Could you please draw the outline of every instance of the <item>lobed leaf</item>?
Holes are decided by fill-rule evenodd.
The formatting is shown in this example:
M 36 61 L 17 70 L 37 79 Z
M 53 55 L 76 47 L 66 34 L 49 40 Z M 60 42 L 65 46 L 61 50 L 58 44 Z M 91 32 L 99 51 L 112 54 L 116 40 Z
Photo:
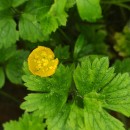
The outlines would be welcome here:
M 79 96 L 83 99 L 84 111 L 84 115 L 85 127 L 90 130 L 104 130 L 104 129 L 108 130 L 112 129 L 116 130 L 121 129 L 119 130 L 124 130 L 123 124 L 119 121 L 113 117 L 108 114 L 103 108 L 104 108 L 118 112 L 122 113 L 126 116 L 130 116 L 130 88 L 130 78 L 128 73 L 120 74 L 115 75 L 113 69 L 108 67 L 109 63 L 107 58 L 103 58 L 91 60 L 90 58 L 83 59 L 85 60 L 81 62 L 81 66 L 77 67 L 74 73 L 74 79 L 78 93 Z
M 35 76 L 31 74 L 29 76 L 29 72 L 27 75 L 23 76 L 23 80 L 26 82 L 25 84 L 29 90 L 36 91 L 37 93 L 30 94 L 26 97 L 25 98 L 26 101 L 23 104 L 22 102 L 21 108 L 24 109 L 29 112 L 35 111 L 38 114 L 46 116 L 51 116 L 57 113 L 62 107 L 66 102 L 67 100 L 70 87 L 71 81 L 71 72 L 69 68 L 66 68 L 62 65 L 60 65 L 57 70 L 55 74 L 51 77 L 47 78 L 43 78 L 38 76 Z
M 84 95 L 94 90 L 97 91 L 99 91 L 104 87 L 113 79 L 114 75 L 114 69 L 112 68 L 108 68 L 108 59 L 104 57 L 105 58 L 98 59 L 96 58 L 91 64 L 91 62 L 89 58 L 86 58 L 81 64 L 81 68 L 79 65 L 76 69 L 74 73 L 74 79 L 76 86 L 78 90 L 81 95 Z
M 99 3 L 101 1 L 99 0 L 76 0 L 77 4 L 78 11 L 80 16 L 82 19 L 82 20 L 86 20 L 92 22 L 94 22 L 98 19 L 102 17 L 101 7 Z

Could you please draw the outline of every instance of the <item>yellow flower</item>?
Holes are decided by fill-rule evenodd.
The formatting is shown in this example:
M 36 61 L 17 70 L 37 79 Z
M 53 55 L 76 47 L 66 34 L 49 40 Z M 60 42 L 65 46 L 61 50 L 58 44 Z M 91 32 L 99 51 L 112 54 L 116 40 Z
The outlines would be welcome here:
M 42 77 L 46 77 L 50 76 L 54 74 L 57 68 L 58 62 L 59 62 L 57 58 L 55 59 L 54 60 L 54 55 L 53 51 L 49 48 L 42 46 L 38 46 L 37 48 L 32 51 L 28 58 L 28 62 L 29 70 L 35 75 L 41 76 Z

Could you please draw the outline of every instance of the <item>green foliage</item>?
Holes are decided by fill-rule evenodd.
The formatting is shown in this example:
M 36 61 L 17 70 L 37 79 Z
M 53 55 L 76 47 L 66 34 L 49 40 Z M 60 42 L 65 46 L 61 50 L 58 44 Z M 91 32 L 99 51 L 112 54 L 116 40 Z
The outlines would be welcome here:
M 79 66 L 77 67 L 75 72 L 74 74 L 74 78 L 76 85 L 77 88 L 79 92 L 82 96 L 86 94 L 87 93 L 91 92 L 92 90 L 99 91 L 107 84 L 113 79 L 114 75 L 114 68 L 108 68 L 108 59 L 104 58 L 100 59 L 101 60 L 95 59 L 92 64 L 89 59 L 84 59 L 84 62 L 82 62 L 82 66 L 81 67 Z
M 5 89 L 1 88 L 5 85 L 6 80 L 13 87 L 12 84 L 23 85 L 23 80 L 29 94 L 25 96 L 25 100 L 19 107 L 26 111 L 18 121 L 11 121 L 3 124 L 4 130 L 75 130 L 124 130 L 129 128 L 128 124 L 125 118 L 130 116 L 130 59 L 129 60 L 130 52 L 130 26 L 128 20 L 130 7 L 129 6 L 130 0 L 100 0 L 23 0 L 0 0 L 0 89 L 1 87 L 0 93 L 6 95 L 15 101 L 18 100 L 2 91 L 9 89 L 7 85 Z M 40 77 L 30 73 L 27 61 L 29 52 L 38 46 L 45 46 L 51 48 L 55 54 L 55 58 L 59 58 L 59 64 L 54 75 L 47 77 Z M 44 64 L 33 61 L 40 66 Z M 109 58 L 111 59 L 110 64 L 113 67 L 109 66 Z M 116 60 L 121 57 L 123 61 Z M 103 57 L 105 56 L 112 56 L 110 57 Z M 127 59 L 123 57 L 128 57 Z
M 23 61 L 26 60 L 29 53 L 28 51 L 18 50 L 16 50 L 16 46 L 14 45 L 8 48 L 1 48 L 0 51 L 0 55 L 1 55 L 0 59 L 1 77 L 1 88 L 4 84 L 5 80 L 5 73 L 7 77 L 12 83 L 17 84 L 22 84 L 22 78 L 21 78 L 23 74 L 23 70 L 21 69 L 23 65 Z
M 71 104 L 68 104 L 65 106 L 64 107 L 61 112 L 60 112 L 54 117 L 50 117 L 47 121 L 48 129 L 51 130 L 81 130 L 85 129 L 84 124 L 83 117 L 83 113 L 82 109 L 78 108 L 75 104 L 69 105 Z
M 0 3 L 0 10 L 3 10 L 8 8 L 11 7 L 12 1 L 13 0 L 8 0 L 4 1 L 6 0 L 1 0 Z
M 0 3 L 0 10 L 2 10 L 12 7 L 10 6 L 15 7 L 16 7 L 22 4 L 27 1 L 29 0 L 8 0 L 4 1 L 6 0 L 1 0 Z
M 81 64 L 81 66 L 78 66 L 74 74 L 74 80 L 76 84 L 76 87 L 79 93 L 83 98 L 84 99 L 85 111 L 86 114 L 85 119 L 86 126 L 91 130 L 91 129 L 95 130 L 99 129 L 101 130 L 108 129 L 108 130 L 113 128 L 115 130 L 121 129 L 122 130 L 124 129 L 122 124 L 118 121 L 106 113 L 103 109 L 104 108 L 105 108 L 123 113 L 124 115 L 128 116 L 130 115 L 129 104 L 130 99 L 129 92 L 130 78 L 127 73 L 122 75 L 121 74 L 115 75 L 113 72 L 114 68 L 108 68 L 108 59 L 106 58 L 102 58 L 100 59 L 96 59 L 92 62 L 88 59 L 84 60 Z M 109 125 L 105 125 L 108 124 L 107 120 L 111 124 Z
M 1 38 L 0 43 L 0 48 L 5 47 L 5 48 L 9 47 L 13 44 L 15 44 L 15 43 L 18 39 L 18 32 L 16 30 L 16 24 L 14 20 L 10 17 L 5 17 L 1 18 L 1 13 L 0 11 L 0 16 L 1 20 L 0 18 L 0 40 Z
M 72 8 L 75 4 L 76 2 L 76 0 L 67 0 L 66 5 L 66 9 Z
M 55 74 L 51 77 L 47 78 L 43 78 L 36 76 L 32 75 L 28 70 L 27 62 L 24 66 L 24 70 L 27 74 L 22 77 L 28 90 L 34 91 L 37 93 L 32 93 L 25 97 L 25 102 L 21 104 L 21 108 L 26 110 L 28 112 L 33 112 L 41 116 L 41 115 L 47 118 L 46 122 L 49 130 L 79 130 L 89 129 L 90 130 L 104 130 L 104 129 L 108 130 L 112 129 L 117 130 L 124 130 L 123 124 L 118 120 L 111 116 L 104 108 L 116 111 L 121 113 L 127 116 L 130 116 L 130 108 L 129 104 L 130 98 L 129 94 L 130 92 L 130 78 L 127 73 L 123 74 L 114 74 L 114 68 L 110 67 L 109 69 L 109 62 L 107 57 L 101 58 L 91 59 L 88 57 L 81 62 L 81 65 L 78 65 L 74 71 L 74 75 L 71 70 L 67 67 L 62 66 L 64 65 L 59 65 L 59 66 Z M 72 73 L 74 78 L 75 88 L 74 85 L 71 81 Z M 72 98 L 69 99 L 70 91 L 72 94 Z
M 22 84 L 22 78 L 21 78 L 23 74 L 23 70 L 21 69 L 23 65 L 23 60 L 24 62 L 25 58 L 26 60 L 29 53 L 30 52 L 21 50 L 19 51 L 15 51 L 17 52 L 13 55 L 14 56 L 10 58 L 6 67 L 6 74 L 8 78 L 12 83 L 17 84 Z
M 102 17 L 100 3 L 99 5 L 100 0 L 85 0 L 87 1 L 81 0 L 76 0 L 79 13 L 80 17 L 84 20 L 91 21 L 89 22 L 94 22 L 98 19 Z
M 28 71 L 27 71 L 27 75 L 23 76 L 23 80 L 27 83 L 24 84 L 26 85 L 28 90 L 35 91 L 38 93 L 32 93 L 25 97 L 26 102 L 22 103 L 21 108 L 24 109 L 29 112 L 35 111 L 37 113 L 46 117 L 54 115 L 61 109 L 66 102 L 67 100 L 70 87 L 71 81 L 71 71 L 67 66 L 67 68 L 60 64 L 56 72 L 52 77 L 46 78 L 42 78 L 38 76 L 34 76 L 34 75 L 28 73 Z M 25 67 L 27 67 L 27 64 L 25 64 Z M 23 70 L 27 70 L 28 69 L 26 68 Z
M 38 117 L 33 114 L 24 113 L 22 116 L 23 117 L 20 117 L 18 121 L 11 121 L 3 124 L 4 130 L 44 130 L 45 126 L 43 122 L 43 119 L 39 117 Z
M 85 43 L 85 39 L 83 35 L 79 35 L 79 36 L 75 44 L 73 58 L 74 56 L 74 59 L 78 58 L 79 53 L 81 52 L 83 48 Z
M 114 64 L 115 72 L 118 73 L 123 73 L 128 72 L 130 75 L 130 58 L 127 58 L 122 61 L 118 60 L 116 60 L 116 62 Z
M 76 44 L 75 42 L 74 52 L 73 57 L 74 55 L 74 59 L 80 58 L 84 56 L 92 54 L 92 55 L 96 54 L 101 55 L 108 55 L 108 50 L 109 46 L 105 43 L 105 40 L 107 33 L 103 28 L 105 27 L 101 26 L 97 26 L 87 25 L 85 26 L 80 26 L 80 31 L 81 33 L 77 39 Z
M 6 48 L 1 48 L 0 51 L 0 56 L 1 54 L 0 59 L 0 64 L 4 63 L 5 62 L 9 59 L 14 55 L 16 50 L 16 46 L 14 44 L 13 46 Z
M 12 5 L 12 7 L 17 7 L 21 5 L 27 1 L 29 0 L 13 0 Z
M 126 25 L 123 30 L 123 32 L 119 32 L 121 33 L 117 32 L 115 33 L 114 37 L 116 41 L 115 46 L 114 44 L 114 49 L 117 51 L 120 56 L 125 57 L 130 56 L 130 36 L 129 38 L 130 34 L 130 29 L 129 25 L 130 23 L 126 24 Z
M 28 40 L 32 42 L 43 41 L 44 37 L 42 33 L 42 31 L 40 27 L 40 25 L 36 19 L 36 17 L 30 14 L 28 14 L 24 13 L 21 17 L 20 19 L 19 26 L 19 31 L 20 37 L 26 40 Z
M 55 58 L 56 56 L 59 60 L 63 61 L 69 59 L 70 55 L 69 48 L 69 46 L 65 46 L 63 47 L 60 45 L 56 47 L 54 51 L 55 54 Z

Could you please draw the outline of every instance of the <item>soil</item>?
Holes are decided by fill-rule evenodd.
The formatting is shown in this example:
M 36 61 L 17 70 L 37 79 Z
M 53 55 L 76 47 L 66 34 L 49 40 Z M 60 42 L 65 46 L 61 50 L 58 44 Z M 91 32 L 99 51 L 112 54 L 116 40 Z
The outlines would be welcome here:
M 6 81 L 5 85 L 0 91 L 0 130 L 3 130 L 2 125 L 4 123 L 10 120 L 16 120 L 21 116 L 24 111 L 20 109 L 20 105 L 24 100 L 23 98 L 27 95 L 27 91 L 25 87 L 24 86 L 20 86 L 12 84 L 8 81 Z

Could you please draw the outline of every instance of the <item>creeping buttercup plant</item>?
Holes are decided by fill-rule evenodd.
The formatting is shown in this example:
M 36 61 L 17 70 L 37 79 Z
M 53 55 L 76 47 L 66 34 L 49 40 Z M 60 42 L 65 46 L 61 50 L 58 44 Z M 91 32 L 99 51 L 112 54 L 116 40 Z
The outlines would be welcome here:
M 130 12 L 130 0 L 78 0 L 0 0 L 0 88 L 1 86 L 0 94 L 9 97 L 14 100 L 11 96 L 4 92 L 4 88 L 9 88 L 5 85 L 7 81 L 12 87 L 15 83 L 20 90 L 22 85 L 22 87 L 26 87 L 28 93 L 24 98 L 20 105 L 20 109 L 24 110 L 23 114 L 17 121 L 10 118 L 10 121 L 4 122 L 2 126 L 4 130 L 126 130 L 130 128 L 129 122 L 130 112 L 130 61 L 129 57 L 130 51 L 129 47 L 130 31 L 129 21 L 128 17 Z M 121 21 L 117 18 L 115 16 L 119 17 Z

